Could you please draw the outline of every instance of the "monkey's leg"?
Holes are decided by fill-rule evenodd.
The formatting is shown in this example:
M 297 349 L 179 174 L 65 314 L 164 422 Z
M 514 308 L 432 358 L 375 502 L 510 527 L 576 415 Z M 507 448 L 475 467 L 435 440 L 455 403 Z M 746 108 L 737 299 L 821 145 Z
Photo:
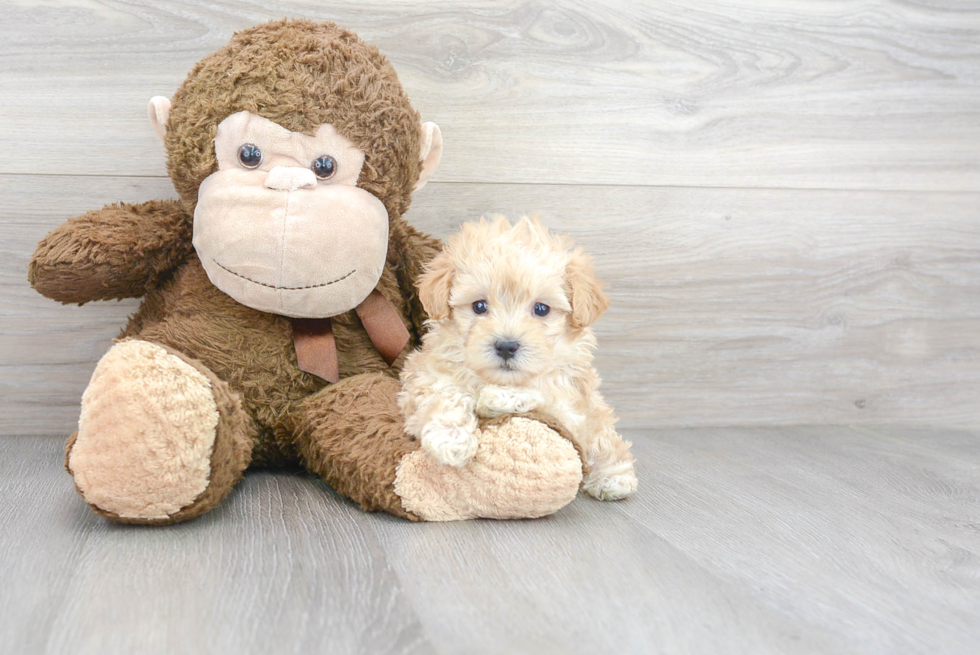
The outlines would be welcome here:
M 241 406 L 239 396 L 202 364 L 173 350 L 148 341 L 133 339 L 116 343 L 100 361 L 83 396 L 78 432 L 68 439 L 65 464 L 80 494 L 96 513 L 124 523 L 167 524 L 191 519 L 209 510 L 230 492 L 251 459 L 253 424 Z
M 403 432 L 403 420 L 396 403 L 399 381 L 379 373 L 366 373 L 342 380 L 301 402 L 290 422 L 302 458 L 307 469 L 323 477 L 333 488 L 371 510 L 379 510 L 415 520 L 456 520 L 474 518 L 531 518 L 553 513 L 575 498 L 582 479 L 581 458 L 572 443 L 542 422 L 525 417 L 503 417 L 484 423 L 476 456 L 462 468 L 441 465 L 420 449 L 420 442 Z

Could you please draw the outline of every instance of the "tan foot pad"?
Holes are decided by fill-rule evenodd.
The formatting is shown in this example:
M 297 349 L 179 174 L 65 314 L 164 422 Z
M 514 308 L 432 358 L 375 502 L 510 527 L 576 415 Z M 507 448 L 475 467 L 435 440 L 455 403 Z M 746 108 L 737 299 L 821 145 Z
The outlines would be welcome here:
M 123 518 L 164 519 L 190 504 L 208 487 L 211 451 L 214 444 L 219 414 L 209 381 L 200 371 L 160 346 L 146 341 L 131 340 L 115 344 L 100 361 L 83 396 L 78 434 L 69 456 L 68 465 L 79 491 L 89 504 Z
M 461 468 L 441 465 L 421 450 L 410 453 L 402 459 L 397 471 L 394 487 L 406 510 L 425 520 L 442 521 L 482 518 L 506 519 L 539 517 L 554 513 L 576 497 L 582 478 L 582 462 L 572 443 L 542 423 L 526 418 L 516 417 L 507 421 L 486 427 L 481 433 L 479 447 L 473 460 Z

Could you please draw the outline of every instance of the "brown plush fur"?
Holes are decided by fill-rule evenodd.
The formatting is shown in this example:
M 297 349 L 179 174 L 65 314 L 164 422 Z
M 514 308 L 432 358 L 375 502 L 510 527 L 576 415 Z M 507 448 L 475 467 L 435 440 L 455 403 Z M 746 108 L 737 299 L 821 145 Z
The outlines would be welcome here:
M 156 286 L 191 253 L 192 218 L 176 200 L 159 200 L 136 205 L 119 203 L 71 219 L 43 239 L 29 265 L 28 278 L 33 287 L 47 297 L 65 303 L 84 303 L 90 301 L 140 297 Z
M 409 518 L 393 488 L 396 465 L 405 454 L 419 448 L 414 439 L 404 434 L 396 403 L 397 377 L 405 358 L 404 351 L 390 368 L 377 352 L 353 309 L 333 318 L 341 381 L 333 386 L 297 368 L 290 319 L 245 307 L 212 285 L 191 245 L 192 219 L 200 183 L 216 169 L 213 141 L 219 121 L 244 109 L 292 130 L 312 134 L 321 123 L 329 123 L 366 153 L 357 186 L 377 196 L 387 208 L 390 225 L 386 265 L 376 289 L 399 311 L 412 337 L 408 348 L 418 345 L 426 315 L 417 295 L 415 281 L 439 250 L 439 242 L 415 230 L 401 220 L 420 172 L 420 123 L 387 60 L 373 47 L 361 43 L 353 33 L 329 23 L 278 21 L 237 33 L 228 45 L 197 64 L 174 97 L 165 136 L 168 170 L 182 201 L 153 201 L 139 205 L 114 205 L 68 221 L 41 241 L 30 264 L 29 280 L 38 291 L 61 302 L 80 303 L 100 299 L 144 296 L 143 302 L 120 335 L 162 345 L 191 363 L 211 381 L 222 417 L 212 455 L 211 485 L 190 505 L 166 519 L 132 522 L 165 523 L 189 519 L 211 509 L 231 488 L 245 466 L 276 466 L 299 462 L 368 509 L 381 510 Z
M 401 413 L 391 400 L 399 390 L 398 380 L 381 373 L 367 373 L 340 381 L 331 388 L 335 393 L 313 395 L 302 402 L 290 427 L 296 438 L 296 444 L 307 469 L 322 476 L 337 491 L 356 500 L 365 510 L 381 511 L 416 520 L 415 516 L 405 511 L 400 500 L 394 493 L 393 484 L 397 467 L 404 455 L 418 449 L 417 440 L 404 432 Z M 361 432 L 370 431 L 374 436 L 370 441 L 351 441 L 350 430 Z
M 401 218 L 420 172 L 420 123 L 387 60 L 372 46 L 361 43 L 354 34 L 332 24 L 307 21 L 278 21 L 237 33 L 228 45 L 198 63 L 175 95 L 167 129 L 168 170 L 182 201 L 152 201 L 138 205 L 116 204 L 67 221 L 41 241 L 29 266 L 29 281 L 39 292 L 61 302 L 80 303 L 103 299 L 144 296 L 144 301 L 119 337 L 139 338 L 165 346 L 193 363 L 241 404 L 251 426 L 252 466 L 276 466 L 298 462 L 302 456 L 294 441 L 293 427 L 314 423 L 325 407 L 353 408 L 366 392 L 355 382 L 331 386 L 297 368 L 290 319 L 253 310 L 234 301 L 211 284 L 191 246 L 193 215 L 200 183 L 217 168 L 212 144 L 218 123 L 231 113 L 247 109 L 294 131 L 312 134 L 320 124 L 329 122 L 366 153 L 358 186 L 381 198 L 389 214 L 389 249 L 385 268 L 377 288 L 402 315 L 412 337 L 410 348 L 418 343 L 425 314 L 415 292 L 415 279 L 438 250 L 440 243 L 408 226 Z M 342 379 L 369 373 L 396 378 L 405 354 L 390 368 L 373 346 L 354 311 L 333 318 Z M 373 480 L 338 460 L 332 470 L 306 438 L 304 454 L 312 468 L 364 505 L 405 516 L 392 492 L 379 502 Z M 398 414 L 392 389 L 389 397 L 370 397 L 371 407 L 360 417 L 336 416 L 325 441 L 346 435 L 348 442 L 357 443 L 357 435 L 398 434 L 390 422 Z M 239 467 L 223 464 L 225 438 L 216 441 L 212 486 L 194 504 L 170 518 L 181 521 L 208 510 L 229 490 L 235 479 L 224 480 L 224 471 Z M 405 447 L 397 445 L 381 465 L 392 469 Z M 325 446 L 320 451 L 336 453 L 338 449 Z M 315 394 L 302 408 L 299 403 Z
M 410 104 L 390 63 L 375 47 L 361 42 L 355 34 L 334 24 L 304 20 L 272 22 L 237 33 L 229 44 L 199 62 L 174 96 L 165 143 L 169 154 L 168 171 L 188 211 L 193 212 L 200 183 L 218 168 L 212 146 L 218 123 L 229 115 L 244 110 L 265 117 L 290 130 L 312 135 L 321 124 L 329 123 L 364 152 L 366 159 L 357 185 L 381 199 L 393 220 L 403 215 L 409 206 L 411 189 L 420 176 L 420 117 Z

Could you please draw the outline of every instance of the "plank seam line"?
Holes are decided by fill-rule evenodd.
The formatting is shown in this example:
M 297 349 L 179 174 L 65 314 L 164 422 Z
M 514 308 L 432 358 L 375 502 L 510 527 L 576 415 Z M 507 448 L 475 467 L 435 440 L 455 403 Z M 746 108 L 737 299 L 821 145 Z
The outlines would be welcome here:
M 843 187 L 750 186 L 708 185 L 662 184 L 631 184 L 568 182 L 476 182 L 457 180 L 430 180 L 429 184 L 434 185 L 505 186 L 574 187 L 605 188 L 669 189 L 715 189 L 720 190 L 826 192 L 893 193 L 980 195 L 980 191 L 972 189 L 935 189 L 901 188 Z M 168 176 L 107 174 L 74 174 L 70 175 L 43 173 L 0 172 L 0 177 L 40 177 L 123 179 L 169 180 Z

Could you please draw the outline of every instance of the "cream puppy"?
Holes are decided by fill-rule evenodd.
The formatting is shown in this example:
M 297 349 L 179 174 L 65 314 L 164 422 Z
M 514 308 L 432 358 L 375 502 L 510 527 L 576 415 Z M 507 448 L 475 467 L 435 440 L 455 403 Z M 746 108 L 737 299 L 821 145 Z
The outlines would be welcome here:
M 523 218 L 513 226 L 502 216 L 465 224 L 431 263 L 419 281 L 419 297 L 430 318 L 421 348 L 409 356 L 403 370 L 399 401 L 407 432 L 419 438 L 424 449 L 442 464 L 464 466 L 477 452 L 479 418 L 541 410 L 562 422 L 583 454 L 585 469 L 584 490 L 603 501 L 625 498 L 638 487 L 630 447 L 614 430 L 615 416 L 598 391 L 600 379 L 592 364 L 595 339 L 589 327 L 609 306 L 592 269 L 591 259 L 564 237 L 550 234 L 536 218 Z

